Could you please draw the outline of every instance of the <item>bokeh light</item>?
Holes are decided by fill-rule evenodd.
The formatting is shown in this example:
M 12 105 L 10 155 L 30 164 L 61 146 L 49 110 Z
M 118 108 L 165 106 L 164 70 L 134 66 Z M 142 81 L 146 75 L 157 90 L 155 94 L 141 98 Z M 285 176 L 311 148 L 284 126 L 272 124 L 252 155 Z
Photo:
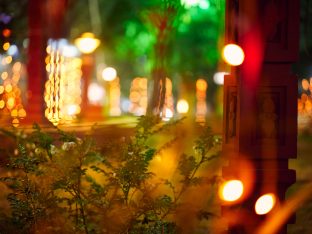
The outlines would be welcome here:
M 7 51 L 10 47 L 10 43 L 9 42 L 5 42 L 3 45 L 3 50 Z
M 273 208 L 276 202 L 276 198 L 274 194 L 273 193 L 269 193 L 264 195 L 263 195 L 260 197 L 258 199 L 255 204 L 255 210 L 256 214 L 261 215 L 263 215 L 269 213 Z
M 87 33 L 83 33 L 79 39 L 78 37 L 75 41 L 75 44 L 82 53 L 89 54 L 91 53 L 99 46 L 100 42 L 98 39 L 96 39 L 94 34 L 89 32 L 85 32 Z
M 131 102 L 129 109 L 129 112 L 132 113 L 137 116 L 144 115 L 146 112 L 148 102 L 147 93 L 147 78 L 140 77 L 136 77 L 132 82 L 131 85 L 129 98 Z
M 208 88 L 208 84 L 206 80 L 202 79 L 198 79 L 196 82 L 196 122 L 204 123 L 206 120 L 206 116 L 208 111 L 207 107 L 206 98 L 206 93 Z
M 229 75 L 229 73 L 225 72 L 216 72 L 213 77 L 214 83 L 218 85 L 223 85 L 224 83 L 224 77 L 225 75 Z
M 183 99 L 182 99 L 178 101 L 177 106 L 177 112 L 181 114 L 183 114 L 187 113 L 189 109 L 189 105 L 187 101 Z
M 238 66 L 242 64 L 244 60 L 245 56 L 244 52 L 241 47 L 235 44 L 228 44 L 223 48 L 222 55 L 224 61 L 230 65 L 234 66 Z
M 11 34 L 11 30 L 6 28 L 6 30 L 5 28 L 2 32 L 2 35 L 5 37 L 9 37 Z
M 108 81 L 112 81 L 117 77 L 117 73 L 116 69 L 115 69 L 112 67 L 106 67 L 104 70 L 103 68 L 102 75 L 103 80 Z
M 243 194 L 244 190 L 244 188 L 243 183 L 239 180 L 229 180 L 231 181 L 227 181 L 222 184 L 219 190 L 219 195 L 221 199 L 225 201 L 232 202 L 237 200 L 240 199 Z
M 98 105 L 102 103 L 105 95 L 105 91 L 103 87 L 96 83 L 91 83 L 88 88 L 88 99 L 91 104 Z

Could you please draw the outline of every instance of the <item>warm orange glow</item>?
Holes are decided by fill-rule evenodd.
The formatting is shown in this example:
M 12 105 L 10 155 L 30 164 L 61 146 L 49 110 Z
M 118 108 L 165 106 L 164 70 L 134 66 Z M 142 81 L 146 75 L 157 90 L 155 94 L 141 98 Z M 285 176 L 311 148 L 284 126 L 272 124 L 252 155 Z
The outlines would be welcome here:
M 266 214 L 270 212 L 274 206 L 276 202 L 276 198 L 274 194 L 272 193 L 270 193 L 260 196 L 256 202 L 255 207 L 255 211 L 258 215 L 262 215 Z
M 89 54 L 93 52 L 100 44 L 100 40 L 96 39 L 94 34 L 89 32 L 85 32 L 87 33 L 83 33 L 79 39 L 78 37 L 75 41 L 75 44 L 82 53 Z
M 5 105 L 5 101 L 4 100 L 0 100 L 0 109 L 3 109 Z
M 11 98 L 8 98 L 7 103 L 7 107 L 8 109 L 12 109 L 14 107 L 15 103 L 15 99 L 13 97 L 9 97 Z
M 243 183 L 239 180 L 229 180 L 231 181 L 227 181 L 221 185 L 219 192 L 219 195 L 221 199 L 225 201 L 232 202 L 238 200 L 243 195 L 244 189 Z
M 7 93 L 11 92 L 13 88 L 11 84 L 9 84 L 5 86 L 5 90 Z
M 10 64 L 12 61 L 12 56 L 7 56 L 5 59 L 7 64 Z
M 20 72 L 21 68 L 22 68 L 22 64 L 19 62 L 15 62 L 13 66 L 13 72 L 15 73 Z
M 227 44 L 223 49 L 222 56 L 226 63 L 233 66 L 237 66 L 242 64 L 244 60 L 245 56 L 244 52 L 241 47 L 235 44 Z
M 177 105 L 177 109 L 178 113 L 184 114 L 188 112 L 189 108 L 189 105 L 187 101 L 183 99 L 182 99 L 178 101 Z
M 208 87 L 207 82 L 203 79 L 198 79 L 196 83 L 196 89 L 202 91 L 206 91 L 207 87 Z
M 138 77 L 134 79 L 131 84 L 130 93 L 129 100 L 130 98 L 131 103 L 128 110 L 131 113 L 138 116 L 143 115 L 146 113 L 147 103 L 147 80 L 146 78 Z
M 2 80 L 6 80 L 8 77 L 8 72 L 3 72 L 1 75 Z
M 5 29 L 2 31 L 2 35 L 5 37 L 9 37 L 11 34 L 11 30 L 7 29 Z
M 19 125 L 19 120 L 15 118 L 15 119 L 12 120 L 12 124 L 14 127 L 18 127 Z
M 22 118 L 26 117 L 26 113 L 25 109 L 21 108 L 23 109 L 19 109 L 18 114 L 19 117 Z
M 16 109 L 13 109 L 11 112 L 11 116 L 15 118 L 18 116 L 18 113 Z

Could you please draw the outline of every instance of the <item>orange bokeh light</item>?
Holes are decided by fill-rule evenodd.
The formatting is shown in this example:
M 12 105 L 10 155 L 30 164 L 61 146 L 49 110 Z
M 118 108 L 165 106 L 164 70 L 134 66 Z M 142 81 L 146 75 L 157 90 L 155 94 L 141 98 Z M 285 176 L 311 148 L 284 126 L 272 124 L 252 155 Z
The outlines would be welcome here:
M 11 34 L 11 30 L 9 29 L 5 29 L 2 31 L 2 35 L 5 37 L 9 37 Z
M 222 200 L 229 202 L 233 202 L 239 199 L 240 199 L 243 194 L 244 190 L 244 186 L 241 180 L 230 180 L 225 182 L 221 185 L 221 186 L 219 190 L 219 195 Z
M 273 193 L 270 193 L 260 196 L 256 202 L 255 207 L 255 212 L 259 215 L 263 215 L 269 213 L 273 208 L 276 202 L 276 198 L 274 194 Z

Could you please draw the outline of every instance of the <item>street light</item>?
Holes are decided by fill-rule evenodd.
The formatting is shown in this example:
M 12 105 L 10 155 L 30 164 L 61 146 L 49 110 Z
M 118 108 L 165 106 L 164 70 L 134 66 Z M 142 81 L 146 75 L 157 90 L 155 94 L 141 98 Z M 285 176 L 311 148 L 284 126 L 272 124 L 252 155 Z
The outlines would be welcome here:
M 89 111 L 88 110 L 89 106 L 88 99 L 88 89 L 92 75 L 92 74 L 94 67 L 94 57 L 92 54 L 95 50 L 100 44 L 100 40 L 96 38 L 94 34 L 89 32 L 84 32 L 79 38 L 75 39 L 74 43 L 82 54 L 82 68 L 81 66 L 82 72 L 83 83 L 82 98 L 82 111 L 85 116 L 86 116 L 86 114 L 90 115 Z
M 89 32 L 86 32 L 82 34 L 81 37 L 77 38 L 74 42 L 77 47 L 82 53 L 86 54 L 90 54 L 95 51 L 95 50 L 100 44 L 100 40 L 96 38 L 94 34 Z

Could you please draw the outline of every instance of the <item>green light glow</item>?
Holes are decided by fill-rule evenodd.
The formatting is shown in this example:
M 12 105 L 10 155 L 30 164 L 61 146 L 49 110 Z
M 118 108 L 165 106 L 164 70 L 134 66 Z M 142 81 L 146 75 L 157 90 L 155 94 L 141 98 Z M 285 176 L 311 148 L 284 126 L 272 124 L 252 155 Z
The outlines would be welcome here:
M 200 8 L 205 10 L 209 8 L 210 6 L 210 4 L 208 0 L 200 0 L 199 5 Z
M 209 0 L 181 0 L 181 4 L 186 8 L 188 9 L 194 7 L 198 7 L 205 10 L 209 8 L 210 6 Z
M 185 8 L 190 8 L 198 5 L 200 1 L 201 0 L 181 0 L 181 4 L 185 6 Z

